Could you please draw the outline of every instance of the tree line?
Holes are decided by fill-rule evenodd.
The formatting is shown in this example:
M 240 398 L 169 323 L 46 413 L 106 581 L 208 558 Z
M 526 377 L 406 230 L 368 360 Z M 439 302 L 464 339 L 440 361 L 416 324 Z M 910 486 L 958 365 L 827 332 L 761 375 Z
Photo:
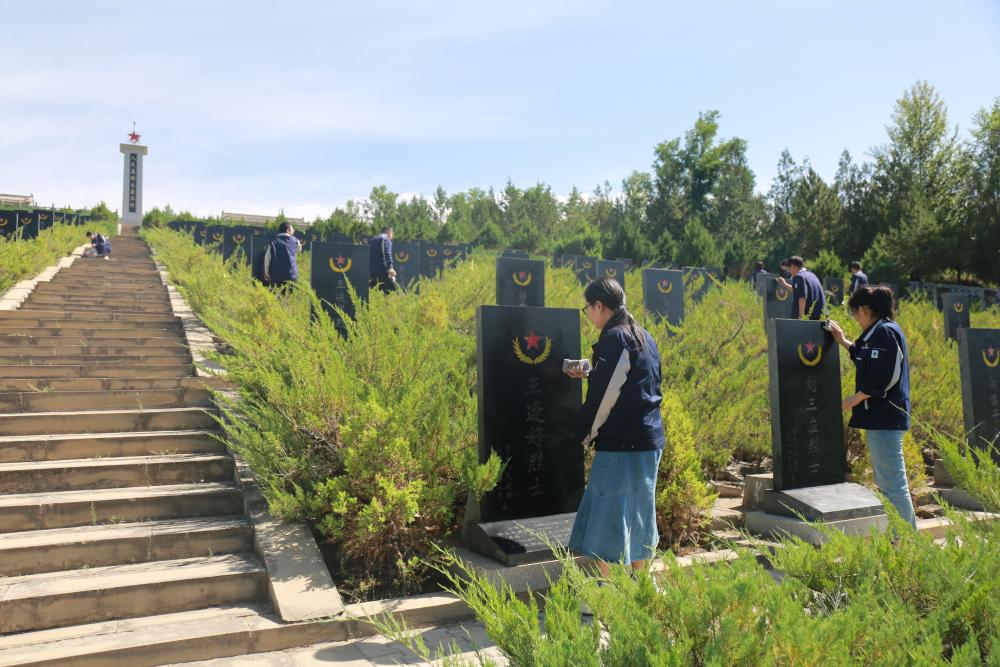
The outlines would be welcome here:
M 471 243 L 493 248 L 515 247 L 541 254 L 564 253 L 670 261 L 678 265 L 723 266 L 730 275 L 747 275 L 758 259 L 774 268 L 780 258 L 795 254 L 810 258 L 828 274 L 858 259 L 879 280 L 902 279 L 1000 283 L 1000 97 L 974 115 L 970 132 L 964 137 L 950 124 L 944 100 L 929 82 L 917 82 L 895 102 L 884 144 L 872 148 L 863 162 L 844 150 L 832 183 L 822 179 L 806 158 L 797 161 L 787 149 L 780 156 L 776 176 L 766 194 L 757 193 L 755 176 L 748 163 L 746 139 L 721 137 L 718 111 L 702 112 L 687 133 L 656 145 L 650 171 L 633 171 L 616 187 L 607 182 L 586 194 L 575 188 L 562 200 L 544 183 L 521 189 L 509 182 L 501 190 L 474 188 L 450 195 L 440 186 L 431 197 L 402 198 L 384 186 L 374 187 L 367 199 L 349 202 L 315 223 L 322 230 L 360 237 L 391 224 L 398 238 Z

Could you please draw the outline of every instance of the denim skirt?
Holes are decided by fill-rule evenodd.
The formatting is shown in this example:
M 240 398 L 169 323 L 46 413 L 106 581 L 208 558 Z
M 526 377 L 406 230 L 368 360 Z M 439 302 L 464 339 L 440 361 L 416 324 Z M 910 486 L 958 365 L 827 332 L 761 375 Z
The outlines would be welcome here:
M 574 523 L 568 545 L 572 551 L 607 562 L 629 562 L 649 559 L 654 555 L 659 538 L 656 522 L 655 500 L 657 472 L 663 450 L 632 452 L 598 451 L 595 455 L 587 484 Z

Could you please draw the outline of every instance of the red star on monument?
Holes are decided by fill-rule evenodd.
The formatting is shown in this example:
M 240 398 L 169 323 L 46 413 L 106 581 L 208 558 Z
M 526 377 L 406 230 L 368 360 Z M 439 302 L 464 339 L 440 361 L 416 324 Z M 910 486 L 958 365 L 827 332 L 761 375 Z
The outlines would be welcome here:
M 997 349 L 992 346 L 990 346 L 987 350 L 987 354 L 991 359 L 995 354 Z
M 519 278 L 522 280 L 524 280 L 525 279 L 527 274 L 526 273 L 525 271 L 521 271 L 519 274 Z
M 138 142 L 140 138 L 140 134 L 138 134 L 133 128 L 132 132 L 128 134 L 129 138 L 132 143 L 136 143 Z
M 524 337 L 527 344 L 527 349 L 536 349 L 538 348 L 541 337 L 539 336 L 532 330 L 529 336 Z
M 336 258 L 336 262 L 338 266 L 343 266 L 346 260 L 344 256 L 341 255 Z
M 816 344 L 811 341 L 809 341 L 805 344 L 805 348 L 808 353 L 811 354 L 813 353 L 816 347 Z

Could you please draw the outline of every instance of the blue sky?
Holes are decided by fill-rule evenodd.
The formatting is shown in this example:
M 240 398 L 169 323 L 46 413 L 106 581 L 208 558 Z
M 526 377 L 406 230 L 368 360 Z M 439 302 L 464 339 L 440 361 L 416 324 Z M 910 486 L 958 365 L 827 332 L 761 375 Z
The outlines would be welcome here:
M 883 141 L 894 102 L 915 80 L 926 79 L 939 90 L 964 138 L 974 113 L 1000 94 L 1000 1 L 904 1 L 608 2 L 549 0 L 502 2 L 72 2 L 0 0 L 5 47 L 0 59 L 0 192 L 33 193 L 40 203 L 89 205 L 104 198 L 114 209 L 121 206 L 121 157 L 118 148 L 134 121 L 150 151 L 145 163 L 145 207 L 167 204 L 203 215 L 225 210 L 316 216 L 383 183 L 396 192 L 431 194 L 438 184 L 450 191 L 547 182 L 563 197 L 574 184 L 586 192 L 607 180 L 616 186 L 632 169 L 649 170 L 656 143 L 685 133 L 701 110 L 720 110 L 722 135 L 744 137 L 759 191 L 768 189 L 782 148 L 810 161 L 829 180 L 843 148 L 860 158 Z

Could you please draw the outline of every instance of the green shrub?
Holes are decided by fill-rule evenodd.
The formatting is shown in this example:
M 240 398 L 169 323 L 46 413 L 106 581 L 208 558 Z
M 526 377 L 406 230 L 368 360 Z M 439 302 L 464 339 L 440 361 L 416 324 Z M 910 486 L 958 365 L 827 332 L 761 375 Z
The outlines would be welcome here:
M 579 568 L 573 559 L 564 554 L 561 573 L 547 593 L 520 600 L 505 584 L 497 587 L 458 560 L 441 567 L 450 589 L 470 606 L 505 659 L 512 665 L 594 665 L 630 667 L 638 665 L 966 665 L 997 664 L 1000 638 L 1000 553 L 995 546 L 1000 536 L 1000 523 L 971 524 L 956 515 L 952 533 L 940 544 L 930 535 L 913 531 L 896 515 L 891 517 L 893 532 L 853 538 L 830 528 L 825 544 L 817 548 L 800 540 L 786 540 L 766 555 L 766 566 L 751 551 L 741 550 L 734 561 L 683 567 L 669 554 L 664 555 L 664 569 L 652 577 L 646 571 L 633 577 L 625 567 L 614 566 L 608 579 L 600 581 Z M 433 651 L 413 640 L 403 627 L 384 618 L 373 621 L 384 632 L 414 648 L 424 660 L 436 657 Z M 968 469 L 972 486 L 997 483 L 972 464 Z M 583 602 L 593 611 L 593 624 L 584 623 L 578 610 Z M 545 626 L 539 624 L 538 613 L 544 602 Z M 452 657 L 447 664 L 471 664 Z
M 702 537 L 704 529 L 709 520 L 705 512 L 711 508 L 717 494 L 710 491 L 702 470 L 702 465 L 695 446 L 693 425 L 682 403 L 672 394 L 668 392 L 664 396 L 661 406 L 665 435 L 665 447 L 659 471 L 656 501 L 657 521 L 662 547 L 671 549 L 695 543 Z
M 96 231 L 110 237 L 116 233 L 116 221 L 95 219 L 86 227 L 63 225 L 56 225 L 40 232 L 37 238 L 29 240 L 15 240 L 0 236 L 0 294 L 21 280 L 32 277 L 81 245 L 87 244 L 86 231 Z

